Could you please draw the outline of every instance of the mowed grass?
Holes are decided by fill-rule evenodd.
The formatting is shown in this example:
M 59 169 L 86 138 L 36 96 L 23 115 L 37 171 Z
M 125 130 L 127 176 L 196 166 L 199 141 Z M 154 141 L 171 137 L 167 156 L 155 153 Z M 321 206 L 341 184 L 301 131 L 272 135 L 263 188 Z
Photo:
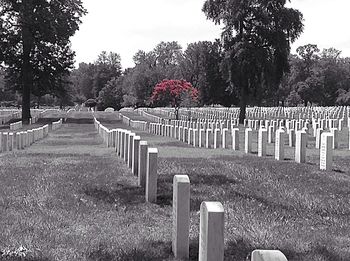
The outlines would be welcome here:
M 290 160 L 277 162 L 271 156 L 262 158 L 226 149 L 200 149 L 166 137 L 156 136 L 137 130 L 133 130 L 152 146 L 159 148 L 159 175 L 157 204 L 144 203 L 144 191 L 137 187 L 137 181 L 124 162 L 117 157 L 113 149 L 106 149 L 95 132 L 92 124 L 65 124 L 63 128 L 51 134 L 49 138 L 41 141 L 24 151 L 0 154 L 0 251 L 18 250 L 22 246 L 29 250 L 25 259 L 5 256 L 0 260 L 173 260 L 171 252 L 172 202 L 172 179 L 175 174 L 188 174 L 191 182 L 190 260 L 198 260 L 199 210 L 201 201 L 221 201 L 225 209 L 225 260 L 246 260 L 252 250 L 258 248 L 283 250 L 289 260 L 298 261 L 314 260 L 323 261 L 350 260 L 350 192 L 349 151 L 342 150 L 333 172 L 320 171 L 314 154 L 309 154 L 309 164 L 297 164 Z M 117 120 L 115 113 L 109 114 L 98 113 L 99 120 L 110 128 L 129 128 Z

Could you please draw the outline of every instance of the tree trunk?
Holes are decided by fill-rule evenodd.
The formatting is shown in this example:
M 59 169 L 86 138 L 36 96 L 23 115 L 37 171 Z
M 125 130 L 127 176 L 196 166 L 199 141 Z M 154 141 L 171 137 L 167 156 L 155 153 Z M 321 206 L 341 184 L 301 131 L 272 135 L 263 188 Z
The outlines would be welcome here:
M 304 107 L 307 107 L 308 101 L 306 100 L 304 100 Z
M 29 26 L 30 26 L 32 17 L 32 13 L 33 9 L 32 0 L 27 0 L 22 2 L 22 11 L 21 16 L 22 24 L 21 22 L 23 48 L 22 63 L 22 120 L 24 124 L 28 124 L 31 117 L 30 110 L 30 99 L 31 91 L 33 84 L 33 76 L 32 69 L 30 61 L 30 56 L 33 44 L 33 40 Z
M 37 103 L 37 109 L 39 109 L 41 100 L 41 96 L 38 96 Z
M 179 107 L 176 106 L 175 109 L 175 119 L 178 120 L 179 120 Z
M 240 108 L 239 121 L 240 124 L 243 124 L 246 117 L 246 113 L 247 99 L 247 91 L 245 86 L 243 86 L 241 90 Z

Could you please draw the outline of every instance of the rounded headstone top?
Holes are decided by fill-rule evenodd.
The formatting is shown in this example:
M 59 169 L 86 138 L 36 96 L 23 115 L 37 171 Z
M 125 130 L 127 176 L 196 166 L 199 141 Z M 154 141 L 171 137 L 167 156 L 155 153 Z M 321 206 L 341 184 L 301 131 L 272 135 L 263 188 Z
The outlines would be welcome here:
M 104 110 L 106 112 L 114 112 L 115 111 L 114 108 L 109 107 Z
M 202 210 L 204 208 L 209 212 L 224 212 L 224 209 L 222 204 L 220 203 L 222 202 L 217 202 L 211 201 L 213 202 L 207 201 L 205 201 L 201 203 L 200 209 Z

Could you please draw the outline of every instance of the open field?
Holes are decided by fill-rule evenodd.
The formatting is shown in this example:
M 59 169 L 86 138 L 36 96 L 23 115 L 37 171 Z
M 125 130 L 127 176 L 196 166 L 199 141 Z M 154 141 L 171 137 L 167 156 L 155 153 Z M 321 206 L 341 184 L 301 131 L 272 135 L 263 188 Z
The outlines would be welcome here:
M 320 171 L 318 164 L 319 155 L 311 141 L 306 165 L 293 162 L 293 149 L 286 147 L 286 156 L 289 160 L 279 162 L 270 157 L 258 158 L 255 154 L 247 155 L 242 152 L 244 134 L 240 133 L 241 151 L 235 152 L 229 149 L 212 149 L 196 148 L 168 137 L 156 136 L 142 131 L 134 130 L 144 140 L 159 150 L 158 175 L 159 173 L 157 205 L 144 203 L 144 191 L 136 186 L 136 179 L 123 161 L 118 158 L 113 149 L 106 149 L 95 132 L 93 125 L 88 123 L 92 117 L 91 113 L 72 113 L 74 120 L 85 119 L 86 124 L 68 123 L 45 139 L 25 150 L 0 155 L 0 249 L 4 253 L 19 251 L 20 245 L 26 248 L 27 257 L 22 259 L 5 254 L 0 260 L 104 260 L 174 260 L 171 253 L 172 205 L 172 179 L 175 174 L 189 174 L 191 186 L 190 260 L 198 260 L 199 206 L 202 201 L 221 201 L 225 209 L 225 260 L 245 260 L 253 249 L 280 249 L 291 261 L 331 261 L 350 260 L 350 152 L 343 147 L 335 153 L 333 172 Z M 118 121 L 115 114 L 96 113 L 97 118 L 108 128 L 129 128 Z M 273 155 L 273 146 L 268 145 L 268 155 Z

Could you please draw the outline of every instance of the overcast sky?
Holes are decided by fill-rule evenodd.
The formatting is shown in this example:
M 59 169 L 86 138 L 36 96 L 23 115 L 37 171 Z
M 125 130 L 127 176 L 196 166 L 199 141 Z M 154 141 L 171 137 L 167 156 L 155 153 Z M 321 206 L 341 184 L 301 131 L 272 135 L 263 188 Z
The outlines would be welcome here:
M 139 50 L 149 51 L 162 41 L 178 41 L 184 50 L 189 43 L 206 40 L 212 41 L 220 36 L 221 26 L 215 26 L 213 22 L 206 20 L 205 14 L 201 11 L 204 0 L 82 0 L 88 13 L 83 19 L 80 29 L 72 39 L 72 47 L 76 54 L 76 62 L 94 62 L 101 51 L 112 51 L 120 54 L 123 68 L 134 67 L 132 57 Z M 289 6 L 299 9 L 303 14 L 305 27 L 303 35 L 292 45 L 293 51 L 299 46 L 310 43 L 316 43 L 320 49 L 332 47 L 342 51 L 342 56 L 350 56 L 350 33 L 349 29 L 350 21 L 350 0 L 293 0 Z

